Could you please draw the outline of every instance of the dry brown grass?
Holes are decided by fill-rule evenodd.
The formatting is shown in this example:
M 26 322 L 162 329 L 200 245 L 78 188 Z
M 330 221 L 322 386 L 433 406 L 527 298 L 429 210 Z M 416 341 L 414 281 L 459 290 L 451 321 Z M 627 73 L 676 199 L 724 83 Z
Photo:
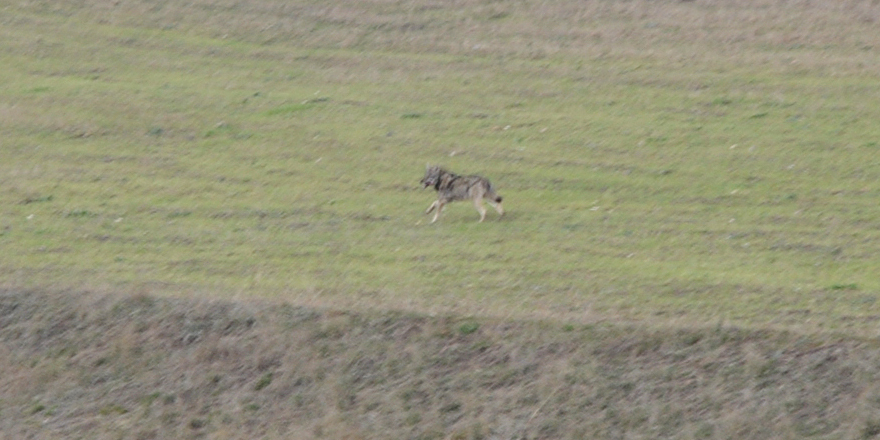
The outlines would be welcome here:
M 880 35 L 873 30 L 880 15 L 880 4 L 864 0 L 739 0 L 725 1 L 703 0 L 685 1 L 671 0 L 522 2 L 465 0 L 412 2 L 409 6 L 383 0 L 352 2 L 293 2 L 270 0 L 255 2 L 204 0 L 182 4 L 145 1 L 109 2 L 102 0 L 85 0 L 45 6 L 61 14 L 88 14 L 98 23 L 166 28 L 215 37 L 231 37 L 274 44 L 289 42 L 298 47 L 350 48 L 386 51 L 545 58 L 556 55 L 579 56 L 586 60 L 601 57 L 644 57 L 661 62 L 695 63 L 725 60 L 731 67 L 756 64 L 778 69 L 805 68 L 829 69 L 829 73 L 878 72 L 874 58 L 853 56 L 861 51 L 871 52 L 880 46 Z
M 485 439 L 532 438 L 872 438 L 878 431 L 880 404 L 880 362 L 876 342 L 718 327 L 657 331 L 616 325 L 575 326 L 536 322 L 508 322 L 446 317 L 433 318 L 395 313 L 357 314 L 277 304 L 170 299 L 77 292 L 42 293 L 5 290 L 0 295 L 0 428 L 7 438 L 217 438 Z

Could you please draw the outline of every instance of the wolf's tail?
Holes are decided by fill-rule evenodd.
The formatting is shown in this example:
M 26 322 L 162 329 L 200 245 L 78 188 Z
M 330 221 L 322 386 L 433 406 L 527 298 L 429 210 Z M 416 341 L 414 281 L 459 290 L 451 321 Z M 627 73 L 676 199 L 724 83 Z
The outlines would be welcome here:
M 496 193 L 491 183 L 488 183 L 488 191 L 486 195 L 490 200 L 492 200 L 497 203 L 501 203 L 502 201 L 502 197 Z
M 502 197 L 496 193 L 495 192 L 493 188 L 489 187 L 489 191 L 487 195 L 488 198 L 496 203 L 501 203 L 502 201 Z

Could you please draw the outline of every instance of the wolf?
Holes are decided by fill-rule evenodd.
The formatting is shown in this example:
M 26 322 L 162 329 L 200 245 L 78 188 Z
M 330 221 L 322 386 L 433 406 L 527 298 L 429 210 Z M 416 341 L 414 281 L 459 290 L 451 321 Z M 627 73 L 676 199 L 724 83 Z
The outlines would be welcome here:
M 499 216 L 503 216 L 502 197 L 495 192 L 493 187 L 487 178 L 476 175 L 463 176 L 452 173 L 438 166 L 427 165 L 425 177 L 419 182 L 426 188 L 433 187 L 438 193 L 438 198 L 426 209 L 425 214 L 429 214 L 437 208 L 431 223 L 436 222 L 444 206 L 450 202 L 471 199 L 480 215 L 479 223 L 484 221 L 487 211 L 483 204 L 484 199 L 498 212 Z

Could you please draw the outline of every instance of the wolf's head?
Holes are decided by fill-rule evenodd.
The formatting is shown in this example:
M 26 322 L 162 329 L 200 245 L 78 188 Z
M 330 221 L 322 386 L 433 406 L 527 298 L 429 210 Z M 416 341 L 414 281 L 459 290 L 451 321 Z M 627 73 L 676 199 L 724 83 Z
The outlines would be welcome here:
M 443 170 L 438 166 L 430 166 L 429 164 L 426 168 L 426 172 L 424 177 L 420 181 L 424 188 L 436 186 L 440 180 L 441 174 Z

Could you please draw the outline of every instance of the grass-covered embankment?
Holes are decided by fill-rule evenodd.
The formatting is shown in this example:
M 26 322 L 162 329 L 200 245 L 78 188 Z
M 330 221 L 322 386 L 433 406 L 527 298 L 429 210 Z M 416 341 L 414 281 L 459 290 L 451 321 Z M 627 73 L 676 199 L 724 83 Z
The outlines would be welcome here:
M 267 303 L 119 296 L 80 292 L 47 293 L 6 291 L 0 295 L 0 392 L 0 430 L 10 438 L 287 438 L 458 438 L 462 439 L 515 438 L 872 438 L 880 432 L 880 356 L 876 341 L 834 336 L 810 336 L 730 327 L 649 329 L 611 324 L 586 325 L 423 316 L 397 313 L 352 313 Z

